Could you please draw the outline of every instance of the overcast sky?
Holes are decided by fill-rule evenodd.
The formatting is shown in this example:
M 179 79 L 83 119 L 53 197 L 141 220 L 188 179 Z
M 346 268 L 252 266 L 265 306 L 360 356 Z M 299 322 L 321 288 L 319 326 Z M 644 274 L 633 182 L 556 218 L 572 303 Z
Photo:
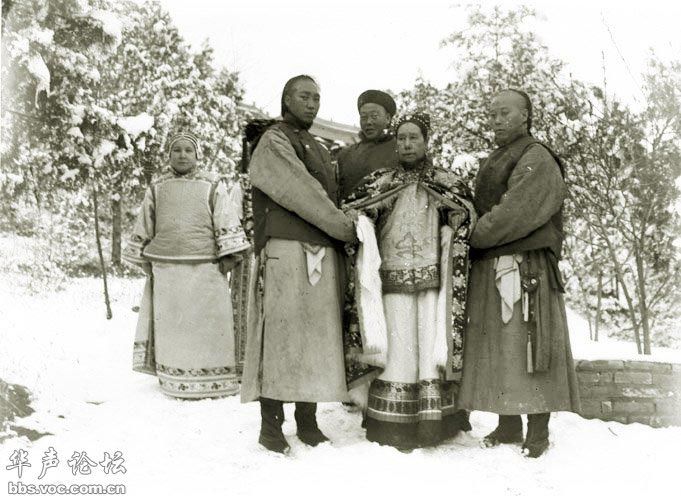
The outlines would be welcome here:
M 398 91 L 411 87 L 416 77 L 420 75 L 441 86 L 454 78 L 451 49 L 440 48 L 440 41 L 463 25 L 465 18 L 463 9 L 451 0 L 373 0 L 281 0 L 277 2 L 265 0 L 162 0 L 184 37 L 197 48 L 207 38 L 215 50 L 218 63 L 238 72 L 246 91 L 246 99 L 275 117 L 278 113 L 281 88 L 288 77 L 301 73 L 311 74 L 319 80 L 323 91 L 319 117 L 356 125 L 358 120 L 355 104 L 357 95 L 368 87 Z M 601 51 L 605 52 L 606 70 L 609 90 L 625 101 L 635 104 L 635 99 L 640 96 L 639 77 L 651 47 L 666 60 L 681 52 L 681 2 L 653 0 L 619 2 L 599 0 L 542 1 L 536 0 L 521 3 L 535 7 L 543 17 L 535 28 L 540 40 L 548 46 L 553 56 L 564 60 L 575 77 L 600 84 L 603 79 Z M 483 3 L 509 5 L 522 2 L 501 1 Z

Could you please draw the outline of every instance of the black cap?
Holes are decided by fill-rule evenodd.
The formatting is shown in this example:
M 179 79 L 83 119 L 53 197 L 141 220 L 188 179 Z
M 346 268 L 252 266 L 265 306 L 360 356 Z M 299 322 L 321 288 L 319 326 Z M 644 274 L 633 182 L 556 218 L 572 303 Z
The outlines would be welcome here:
M 364 104 L 371 103 L 381 105 L 390 116 L 394 116 L 396 112 L 396 104 L 393 98 L 385 92 L 378 90 L 365 90 L 358 98 L 357 103 L 358 111 Z

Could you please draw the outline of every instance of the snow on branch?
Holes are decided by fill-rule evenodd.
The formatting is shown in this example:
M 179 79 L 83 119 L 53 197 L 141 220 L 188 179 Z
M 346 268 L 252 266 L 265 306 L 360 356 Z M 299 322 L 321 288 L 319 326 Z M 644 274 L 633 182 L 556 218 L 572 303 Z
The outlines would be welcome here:
M 36 53 L 30 56 L 27 66 L 28 71 L 36 78 L 37 82 L 35 97 L 35 102 L 37 106 L 38 95 L 44 90 L 49 96 L 50 90 L 50 83 L 51 75 L 41 55 Z
M 130 136 L 134 139 L 138 137 L 141 134 L 149 131 L 154 126 L 154 118 L 146 112 L 144 112 L 134 116 L 125 116 L 118 119 L 117 124 Z

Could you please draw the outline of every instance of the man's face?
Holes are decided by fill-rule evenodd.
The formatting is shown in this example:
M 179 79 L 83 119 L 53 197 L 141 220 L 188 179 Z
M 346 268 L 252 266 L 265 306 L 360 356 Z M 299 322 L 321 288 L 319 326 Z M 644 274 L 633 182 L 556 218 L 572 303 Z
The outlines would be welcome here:
M 292 92 L 284 97 L 284 102 L 290 113 L 304 123 L 311 124 L 314 120 L 320 107 L 320 96 L 319 89 L 315 83 L 309 80 L 299 80 L 294 86 Z
M 404 164 L 411 165 L 416 164 L 425 157 L 426 143 L 421 131 L 419 127 L 413 123 L 407 122 L 400 126 L 396 135 L 398 155 L 400 162 Z
M 508 144 L 526 132 L 527 126 L 528 113 L 523 98 L 514 92 L 505 91 L 494 97 L 490 106 L 489 123 L 495 135 L 495 142 L 500 146 Z
M 170 159 L 171 167 L 180 174 L 186 173 L 192 170 L 197 164 L 197 154 L 192 142 L 186 139 L 180 139 L 173 143 L 170 152 Z
M 362 105 L 359 111 L 361 129 L 367 139 L 372 140 L 378 138 L 389 125 L 391 117 L 381 105 L 374 103 L 367 103 Z

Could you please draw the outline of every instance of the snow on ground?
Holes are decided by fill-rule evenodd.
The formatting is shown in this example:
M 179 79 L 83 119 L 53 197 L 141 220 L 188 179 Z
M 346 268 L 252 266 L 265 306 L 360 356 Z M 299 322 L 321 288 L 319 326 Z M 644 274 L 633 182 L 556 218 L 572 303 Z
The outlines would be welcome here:
M 677 349 L 658 347 L 653 347 L 651 355 L 638 355 L 635 342 L 628 342 L 609 337 L 601 332 L 599 342 L 590 341 L 588 321 L 577 313 L 568 309 L 567 314 L 570 332 L 572 352 L 575 359 L 595 360 L 604 359 L 639 360 L 672 363 L 681 363 L 681 349 Z
M 280 498 L 331 498 L 355 496 L 363 498 L 421 498 L 429 493 L 453 499 L 467 494 L 485 498 L 622 498 L 666 496 L 678 488 L 678 450 L 681 443 L 681 428 L 654 429 L 638 424 L 625 425 L 586 419 L 567 413 L 558 413 L 551 420 L 552 446 L 546 455 L 534 461 L 520 456 L 517 446 L 506 445 L 490 450 L 480 448 L 477 441 L 495 427 L 495 415 L 478 412 L 472 413 L 473 430 L 434 449 L 417 450 L 408 454 L 365 441 L 359 415 L 336 404 L 320 404 L 319 424 L 333 442 L 311 449 L 296 439 L 292 406 L 287 404 L 284 431 L 292 446 L 291 456 L 284 457 L 266 451 L 258 445 L 259 411 L 257 404 L 240 405 L 238 397 L 190 402 L 171 399 L 159 393 L 155 378 L 130 371 L 132 340 L 137 315 L 132 310 L 142 291 L 142 280 L 112 279 L 110 284 L 114 318 L 107 322 L 101 297 L 101 282 L 95 279 L 73 279 L 62 292 L 30 297 L 0 277 L 0 379 L 27 386 L 33 393 L 35 414 L 17 420 L 19 425 L 52 434 L 30 443 L 26 437 L 14 437 L 0 443 L 0 489 L 18 477 L 16 471 L 5 468 L 14 449 L 28 450 L 31 469 L 24 469 L 23 483 L 122 484 L 127 488 L 126 498 L 260 498 L 270 494 Z M 127 474 L 105 475 L 99 466 L 90 476 L 73 476 L 67 463 L 74 451 L 84 451 L 96 462 L 120 449 Z M 61 463 L 40 481 L 41 458 L 51 445 L 57 452 Z M 585 342 L 580 338 L 574 350 L 584 356 Z

